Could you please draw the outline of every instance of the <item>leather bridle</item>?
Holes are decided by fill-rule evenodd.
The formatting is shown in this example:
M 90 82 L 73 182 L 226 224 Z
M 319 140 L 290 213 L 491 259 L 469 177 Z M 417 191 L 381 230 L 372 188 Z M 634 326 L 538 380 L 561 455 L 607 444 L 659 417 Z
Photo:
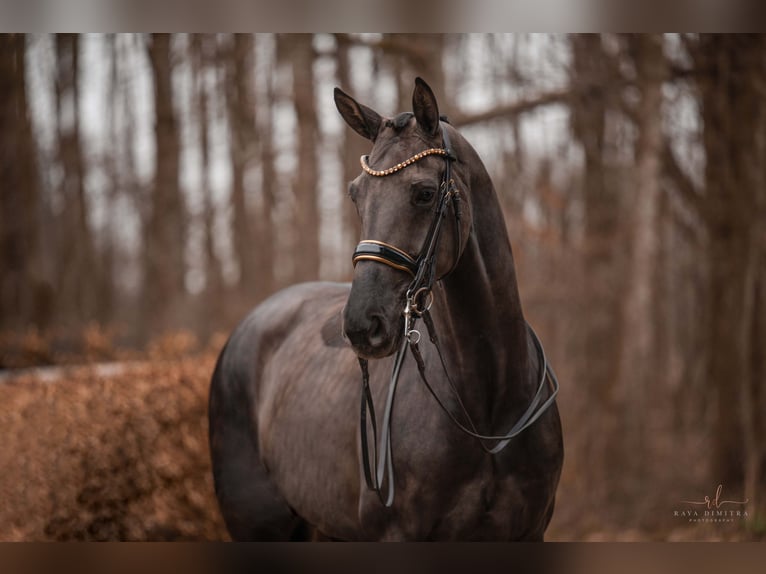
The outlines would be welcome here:
M 395 356 L 384 412 L 379 443 L 376 417 L 369 381 L 368 360 L 358 356 L 362 377 L 362 390 L 360 420 L 360 428 L 363 470 L 368 488 L 375 491 L 384 506 L 391 507 L 394 497 L 394 483 L 391 438 L 391 419 L 396 389 L 402 365 L 409 349 L 415 359 L 421 379 L 438 404 L 458 429 L 479 440 L 483 450 L 495 455 L 508 445 L 511 439 L 533 424 L 554 401 L 559 387 L 555 374 L 548 363 L 539 338 L 528 324 L 542 367 L 541 381 L 529 406 L 516 424 L 504 435 L 485 435 L 478 433 L 476 426 L 467 411 L 447 370 L 430 311 L 433 300 L 432 288 L 436 279 L 437 255 L 443 222 L 450 204 L 453 210 L 456 230 L 454 259 L 450 269 L 440 280 L 450 274 L 458 264 L 462 247 L 461 222 L 462 214 L 460 193 L 452 176 L 452 162 L 457 159 L 451 147 L 447 129 L 441 124 L 443 148 L 430 148 L 386 170 L 374 170 L 368 166 L 368 156 L 361 156 L 360 161 L 363 171 L 374 177 L 384 177 L 397 172 L 430 155 L 438 155 L 444 157 L 445 165 L 433 218 L 419 255 L 415 258 L 403 250 L 379 240 L 362 240 L 354 251 L 353 266 L 364 260 L 378 262 L 410 274 L 413 278 L 407 290 L 404 311 L 404 336 Z M 421 335 L 415 328 L 418 318 L 423 318 L 431 341 L 436 349 L 444 372 L 467 426 L 447 407 L 428 381 L 425 365 L 419 346 Z M 374 472 L 371 464 L 367 430 L 368 409 L 373 435 Z M 547 378 L 553 387 L 550 395 L 541 405 L 542 391 Z M 491 449 L 480 441 L 498 441 Z M 387 495 L 383 496 L 383 482 L 387 479 Z
M 437 248 L 441 232 L 441 223 L 446 214 L 447 208 L 451 204 L 455 217 L 456 231 L 455 254 L 452 270 L 457 264 L 461 247 L 461 223 L 462 211 L 460 205 L 461 198 L 452 176 L 452 162 L 456 159 L 450 145 L 449 132 L 442 126 L 443 148 L 429 148 L 386 170 L 375 170 L 369 167 L 368 161 L 369 156 L 361 156 L 360 161 L 363 171 L 374 177 L 385 177 L 401 170 L 430 155 L 439 155 L 445 159 L 445 168 L 439 188 L 439 195 L 433 219 L 420 254 L 415 258 L 403 250 L 379 240 L 362 240 L 356 247 L 352 260 L 354 267 L 361 260 L 372 260 L 408 273 L 414 278 L 408 290 L 408 297 L 425 287 L 429 292 L 434 282 L 436 269 Z

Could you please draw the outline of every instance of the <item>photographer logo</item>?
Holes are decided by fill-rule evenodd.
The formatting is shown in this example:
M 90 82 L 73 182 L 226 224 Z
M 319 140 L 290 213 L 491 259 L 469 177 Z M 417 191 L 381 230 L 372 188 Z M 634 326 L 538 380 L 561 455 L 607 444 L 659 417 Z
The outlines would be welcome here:
M 691 522 L 714 522 L 718 523 L 735 522 L 748 519 L 747 507 L 748 499 L 741 500 L 723 499 L 723 485 L 719 484 L 712 499 L 708 494 L 702 500 L 685 500 L 679 501 L 687 507 L 673 510 L 673 518 L 681 518 Z

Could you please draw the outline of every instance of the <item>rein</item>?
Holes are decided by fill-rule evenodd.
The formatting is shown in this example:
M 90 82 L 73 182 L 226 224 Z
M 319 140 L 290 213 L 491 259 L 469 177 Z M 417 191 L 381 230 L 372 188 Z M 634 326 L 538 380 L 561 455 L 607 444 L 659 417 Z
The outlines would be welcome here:
M 442 221 L 446 215 L 448 205 L 452 205 L 456 227 L 455 255 L 452 267 L 440 280 L 450 274 L 458 264 L 462 244 L 460 194 L 451 175 L 452 163 L 456 158 L 451 148 L 447 131 L 442 124 L 443 148 L 429 148 L 386 170 L 374 170 L 368 166 L 368 156 L 362 156 L 360 162 L 363 170 L 373 177 L 384 177 L 397 172 L 430 155 L 441 155 L 445 161 L 445 169 L 439 189 L 439 197 L 432 222 L 420 253 L 417 258 L 394 246 L 378 240 L 364 240 L 359 243 L 353 255 L 354 266 L 361 260 L 375 261 L 410 274 L 413 278 L 406 292 L 404 337 L 395 355 L 383 416 L 379 442 L 377 422 L 369 380 L 368 359 L 358 358 L 362 376 L 360 427 L 363 469 L 367 487 L 375 491 L 384 506 L 391 507 L 394 499 L 394 472 L 392 459 L 391 418 L 401 368 L 409 349 L 416 363 L 421 380 L 437 403 L 459 430 L 477 439 L 486 453 L 495 454 L 504 449 L 512 439 L 534 423 L 554 401 L 559 389 L 558 381 L 546 357 L 541 342 L 531 326 L 527 325 L 537 351 L 541 368 L 540 382 L 532 401 L 520 418 L 507 433 L 500 435 L 481 435 L 466 409 L 448 372 L 430 312 L 433 301 L 432 287 L 436 279 L 436 261 Z M 425 363 L 419 347 L 421 333 L 414 328 L 419 317 L 423 319 L 431 342 L 436 349 L 444 373 L 467 426 L 447 407 L 428 381 Z M 368 411 L 373 434 L 373 454 L 371 462 L 367 430 Z M 540 404 L 546 379 L 550 381 L 552 388 L 550 396 Z M 487 447 L 483 441 L 498 441 L 492 448 Z M 383 493 L 384 480 L 387 484 L 385 497 Z

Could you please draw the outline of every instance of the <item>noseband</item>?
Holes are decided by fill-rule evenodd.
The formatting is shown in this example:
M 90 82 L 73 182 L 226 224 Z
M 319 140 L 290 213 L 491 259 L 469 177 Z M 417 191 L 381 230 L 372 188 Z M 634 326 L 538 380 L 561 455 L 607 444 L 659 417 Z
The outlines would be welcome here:
M 407 273 L 413 278 L 406 292 L 404 337 L 395 357 L 389 386 L 379 444 L 375 412 L 369 382 L 368 360 L 358 357 L 362 375 L 362 392 L 360 418 L 360 428 L 363 470 L 368 488 L 375 491 L 384 506 L 391 507 L 394 497 L 394 483 L 391 440 L 391 416 L 396 388 L 408 347 L 416 362 L 421 379 L 438 404 L 461 431 L 479 440 L 482 447 L 488 453 L 495 454 L 507 446 L 511 439 L 533 424 L 553 402 L 558 391 L 558 381 L 546 358 L 541 343 L 531 327 L 527 325 L 538 352 L 542 373 L 536 394 L 518 422 L 504 435 L 484 435 L 477 432 L 476 426 L 465 408 L 446 367 L 430 312 L 433 297 L 432 290 L 436 277 L 437 253 L 441 232 L 441 225 L 449 204 L 454 210 L 456 231 L 454 259 L 451 268 L 440 280 L 450 274 L 458 264 L 462 245 L 461 228 L 461 198 L 451 174 L 452 162 L 457 159 L 451 148 L 448 132 L 442 123 L 441 130 L 444 147 L 427 149 L 386 170 L 375 170 L 369 167 L 368 156 L 361 156 L 360 161 L 362 169 L 372 177 L 387 177 L 430 155 L 439 155 L 445 159 L 445 167 L 439 189 L 438 201 L 428 233 L 418 256 L 414 257 L 403 250 L 379 240 L 362 240 L 355 249 L 352 260 L 354 267 L 360 261 L 374 261 Z M 462 423 L 435 392 L 427 378 L 425 364 L 419 346 L 421 335 L 414 327 L 419 318 L 423 319 L 431 341 L 437 351 L 443 369 L 467 426 Z M 367 415 L 368 409 L 373 433 L 375 469 L 373 474 L 367 436 Z M 542 391 L 548 379 L 553 387 L 550 396 L 541 405 Z M 491 448 L 484 445 L 484 440 L 499 441 Z M 387 478 L 387 495 L 383 497 L 383 482 Z

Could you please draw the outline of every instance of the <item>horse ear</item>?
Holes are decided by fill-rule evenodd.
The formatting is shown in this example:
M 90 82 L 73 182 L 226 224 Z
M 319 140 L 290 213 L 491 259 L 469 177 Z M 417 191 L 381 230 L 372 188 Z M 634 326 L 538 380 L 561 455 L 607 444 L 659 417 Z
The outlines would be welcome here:
M 440 117 L 437 102 L 433 92 L 426 82 L 419 77 L 415 78 L 415 88 L 413 94 L 413 111 L 418 123 L 426 134 L 431 136 L 436 135 L 439 128 L 439 123 Z
M 372 141 L 375 141 L 381 124 L 382 118 L 377 112 L 359 103 L 343 91 L 336 87 L 334 91 L 334 98 L 336 106 L 340 114 L 349 126 L 360 135 Z

